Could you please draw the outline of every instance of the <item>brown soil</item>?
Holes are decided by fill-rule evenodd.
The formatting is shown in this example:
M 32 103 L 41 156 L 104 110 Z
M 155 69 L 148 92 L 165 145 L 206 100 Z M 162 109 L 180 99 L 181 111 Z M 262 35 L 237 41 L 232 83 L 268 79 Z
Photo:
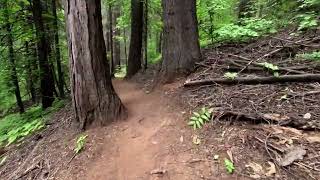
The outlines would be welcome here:
M 90 158 L 83 159 L 84 154 L 88 154 L 88 152 L 84 152 L 79 159 L 77 158 L 69 165 L 73 167 L 67 172 L 60 173 L 57 179 L 120 180 L 129 180 L 174 179 L 179 179 L 183 180 L 192 179 L 207 179 L 212 176 L 211 162 L 207 158 L 197 154 L 198 147 L 192 144 L 191 136 L 194 133 L 186 127 L 184 117 L 185 112 L 166 97 L 164 89 L 153 92 L 149 94 L 137 88 L 135 84 L 119 80 L 114 83 L 115 87 L 123 102 L 129 111 L 129 118 L 125 121 L 112 124 L 107 130 L 111 130 L 106 137 L 101 136 L 98 138 L 103 138 L 99 143 L 99 149 L 97 154 Z M 166 90 L 174 88 L 177 84 L 165 86 Z M 95 132 L 89 131 L 89 139 L 93 138 L 91 134 Z M 88 162 L 83 165 L 84 161 Z

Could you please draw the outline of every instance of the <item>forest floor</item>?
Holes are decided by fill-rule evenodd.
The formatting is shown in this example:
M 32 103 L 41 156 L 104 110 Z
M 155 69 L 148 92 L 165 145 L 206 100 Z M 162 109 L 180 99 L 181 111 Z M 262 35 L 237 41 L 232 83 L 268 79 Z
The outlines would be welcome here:
M 52 116 L 47 124 L 47 128 L 26 139 L 19 144 L 8 147 L 3 153 L 7 156 L 6 162 L 0 166 L 0 179 L 56 179 L 67 180 L 71 179 L 98 180 L 161 180 L 240 179 L 320 179 L 320 110 L 320 82 L 278 83 L 249 85 L 237 83 L 232 85 L 213 84 L 184 87 L 184 82 L 189 82 L 223 77 L 226 71 L 238 71 L 244 68 L 248 62 L 259 63 L 267 62 L 292 71 L 280 70 L 280 75 L 320 73 L 319 62 L 307 61 L 296 58 L 298 54 L 319 50 L 320 39 L 318 31 L 298 36 L 290 36 L 291 32 L 287 30 L 272 37 L 266 37 L 247 43 L 228 44 L 207 49 L 204 52 L 205 60 L 198 64 L 198 69 L 186 79 L 181 79 L 171 84 L 154 88 L 156 68 L 140 74 L 130 81 L 114 80 L 115 88 L 129 112 L 129 118 L 124 121 L 115 122 L 108 126 L 89 130 L 83 133 L 88 135 L 83 151 L 74 157 L 75 142 L 81 133 L 74 123 L 71 103 Z M 187 125 L 190 116 L 201 107 L 209 107 L 214 109 L 214 115 L 211 122 L 204 125 L 203 128 L 195 131 Z M 270 72 L 258 66 L 250 65 L 238 76 L 243 77 L 258 77 L 271 76 Z M 224 160 L 229 159 L 233 162 L 235 170 L 232 175 L 227 173 Z

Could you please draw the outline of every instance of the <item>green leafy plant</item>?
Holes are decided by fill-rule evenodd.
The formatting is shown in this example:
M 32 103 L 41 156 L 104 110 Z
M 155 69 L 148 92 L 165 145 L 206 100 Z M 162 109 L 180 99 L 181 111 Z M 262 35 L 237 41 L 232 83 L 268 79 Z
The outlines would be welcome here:
M 233 80 L 238 76 L 238 73 L 226 72 L 224 75 L 224 77 L 228 79 Z
M 318 26 L 318 22 L 317 17 L 315 14 L 311 13 L 309 14 L 301 14 L 296 16 L 297 20 L 298 18 L 299 24 L 298 29 L 299 31 L 308 29 L 313 28 Z
M 228 173 L 231 174 L 233 173 L 235 169 L 234 165 L 229 159 L 225 159 L 224 161 L 225 167 Z
M 79 154 L 83 149 L 85 145 L 85 142 L 88 136 L 89 135 L 85 135 L 83 134 L 79 136 L 76 142 L 76 146 L 74 150 L 75 154 Z
M 37 119 L 29 123 L 24 124 L 23 126 L 12 130 L 8 132 L 7 137 L 7 146 L 8 146 L 17 141 L 20 140 L 34 132 L 43 128 L 44 127 L 44 123 L 41 119 Z
M 26 137 L 40 130 L 45 127 L 45 121 L 50 114 L 57 111 L 65 105 L 65 101 L 55 101 L 52 107 L 48 108 L 47 110 L 43 110 L 42 107 L 38 106 L 34 106 L 26 110 L 27 111 L 23 114 L 16 113 L 5 116 L 4 118 L 0 120 L 1 121 L 0 126 L 0 146 L 8 146 L 16 142 L 18 142 L 22 140 Z
M 268 70 L 272 72 L 274 76 L 278 77 L 279 75 L 279 67 L 278 66 L 271 63 L 265 62 L 263 63 L 259 63 L 259 64 Z
M 234 24 L 236 23 L 227 24 L 215 30 L 214 33 L 215 38 L 218 42 L 223 41 L 229 41 L 233 42 L 238 41 L 244 41 L 264 35 L 264 34 L 273 33 L 277 32 L 277 31 L 274 26 L 274 22 L 270 20 L 255 18 L 247 18 L 242 20 L 242 25 Z
M 189 123 L 188 121 L 188 125 L 193 127 L 194 129 L 195 130 L 201 128 L 202 128 L 202 127 L 205 123 L 210 121 L 212 116 L 213 110 L 205 108 L 204 106 L 199 112 L 193 112 L 193 116 L 191 117 Z
M 320 51 L 316 51 L 314 52 L 301 54 L 297 55 L 297 57 L 302 59 L 316 61 L 320 61 Z

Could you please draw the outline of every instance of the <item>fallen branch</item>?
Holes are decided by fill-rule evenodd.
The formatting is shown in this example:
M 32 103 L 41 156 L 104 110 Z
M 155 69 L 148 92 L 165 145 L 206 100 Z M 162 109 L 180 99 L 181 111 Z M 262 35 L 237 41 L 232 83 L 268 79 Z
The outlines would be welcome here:
M 273 39 L 277 39 L 278 40 L 287 42 L 292 44 L 308 47 L 319 48 L 320 46 L 318 45 L 311 45 L 303 43 L 299 41 L 297 41 L 295 42 L 287 39 L 283 39 L 278 37 L 272 37 Z M 286 45 L 287 47 L 291 45 Z
M 257 59 L 253 59 L 249 61 L 243 69 L 238 72 L 238 74 L 239 74 L 245 70 L 247 68 L 253 63 L 256 61 L 258 61 L 274 54 L 282 50 L 284 48 L 281 48 L 277 49 L 268 53 Z
M 191 81 L 187 81 L 184 83 L 184 87 L 197 86 L 203 85 L 220 84 L 232 85 L 239 84 L 266 84 L 279 83 L 300 82 L 320 82 L 320 74 L 305 74 L 301 75 L 287 75 L 276 77 L 241 77 L 233 79 L 220 78 Z
M 252 65 L 250 64 L 260 67 L 264 67 L 264 65 L 259 63 L 253 62 L 254 61 L 250 59 L 242 56 L 231 54 L 228 55 L 231 56 L 241 59 L 246 60 L 244 61 L 234 60 L 237 62 L 242 63 L 246 63 Z M 287 68 L 279 67 L 280 72 L 281 71 L 283 71 L 299 74 L 305 74 L 305 72 L 299 71 L 289 68 Z M 244 71 L 247 67 L 248 69 L 247 65 L 246 67 L 243 67 L 240 72 Z M 249 63 L 247 62 L 245 61 L 249 61 Z M 230 59 L 229 61 L 231 61 Z
M 299 67 L 293 67 L 283 68 L 279 67 L 279 71 L 284 73 L 285 72 L 289 72 L 299 74 L 306 74 L 306 72 L 295 70 L 298 69 L 307 69 L 307 67 L 302 67 L 303 66 Z M 222 68 L 228 71 L 239 71 L 244 67 L 240 65 L 234 65 L 234 64 L 230 62 L 233 65 L 229 65 L 225 67 Z M 248 72 L 259 71 L 265 71 L 264 66 L 262 65 L 257 66 L 259 67 L 249 67 L 244 70 L 244 71 Z
M 226 112 L 221 112 L 219 116 L 219 119 L 228 119 L 231 117 L 233 117 L 235 121 L 239 121 L 248 122 L 252 124 L 263 124 L 261 123 L 268 124 L 277 124 L 281 126 L 288 127 L 296 128 L 296 129 L 309 131 L 320 130 L 320 125 L 312 122 L 305 119 L 286 116 L 282 117 L 274 117 L 268 114 L 264 115 L 257 114 L 253 115 L 248 115 L 243 113 L 230 111 L 224 111 Z

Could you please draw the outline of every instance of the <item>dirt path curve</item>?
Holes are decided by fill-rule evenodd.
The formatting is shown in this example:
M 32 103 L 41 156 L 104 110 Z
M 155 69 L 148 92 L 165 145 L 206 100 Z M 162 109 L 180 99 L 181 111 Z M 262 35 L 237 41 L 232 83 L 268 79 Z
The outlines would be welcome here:
M 111 127 L 118 129 L 109 138 L 105 139 L 102 143 L 99 155 L 86 167 L 85 177 L 80 177 L 89 180 L 142 180 L 165 179 L 194 180 L 201 179 L 205 176 L 209 176 L 208 171 L 210 171 L 209 164 L 204 162 L 197 163 L 188 163 L 196 158 L 192 153 L 192 142 L 190 145 L 190 131 L 185 125 L 182 110 L 165 97 L 163 90 L 156 91 L 149 94 L 138 88 L 133 83 L 118 80 L 114 82 L 115 88 L 129 112 L 129 117 L 126 121 L 114 123 Z

